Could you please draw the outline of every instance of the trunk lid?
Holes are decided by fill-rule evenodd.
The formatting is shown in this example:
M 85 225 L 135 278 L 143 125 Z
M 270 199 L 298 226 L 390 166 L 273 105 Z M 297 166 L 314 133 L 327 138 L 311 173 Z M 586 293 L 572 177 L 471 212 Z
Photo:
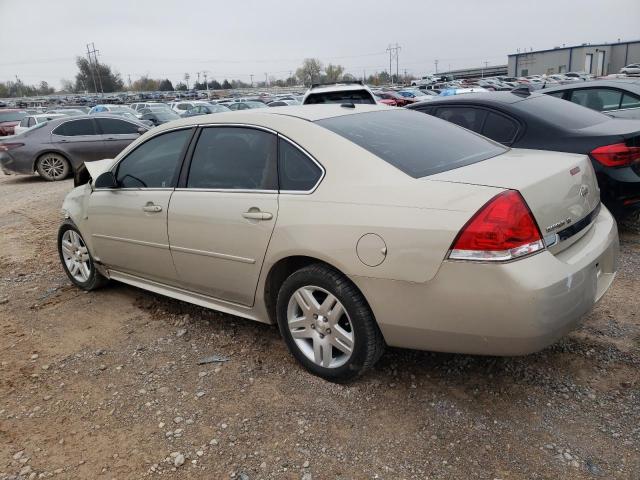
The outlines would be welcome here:
M 506 153 L 477 163 L 431 176 L 424 180 L 473 184 L 517 190 L 522 194 L 536 220 L 547 245 L 558 251 L 567 247 L 583 235 L 588 229 L 595 216 L 590 214 L 600 205 L 600 194 L 593 168 L 588 156 L 547 151 L 512 149 Z

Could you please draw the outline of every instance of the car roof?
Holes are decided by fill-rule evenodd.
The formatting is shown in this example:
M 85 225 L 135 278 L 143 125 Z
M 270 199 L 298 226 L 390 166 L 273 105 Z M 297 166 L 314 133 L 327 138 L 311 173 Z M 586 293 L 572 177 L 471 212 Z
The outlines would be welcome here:
M 187 127 L 201 124 L 216 123 L 233 123 L 240 124 L 244 123 L 249 124 L 264 124 L 270 115 L 276 115 L 292 117 L 311 122 L 334 117 L 378 111 L 393 110 L 397 108 L 382 105 L 360 104 L 355 104 L 354 108 L 342 106 L 338 104 L 321 104 L 319 105 L 307 105 L 283 106 L 276 109 L 255 109 L 226 112 L 184 118 L 170 122 L 154 128 L 154 132 L 183 126 Z
M 409 106 L 409 108 L 420 105 L 433 105 L 443 103 L 478 103 L 487 104 L 491 103 L 496 104 L 511 104 L 519 102 L 529 98 L 534 98 L 542 95 L 538 93 L 533 93 L 525 96 L 506 91 L 498 91 L 494 92 L 488 92 L 470 93 L 461 95 L 441 96 L 432 96 L 431 99 L 415 103 Z
M 556 91 L 580 88 L 601 87 L 615 87 L 622 88 L 626 86 L 631 88 L 634 91 L 640 91 L 640 79 L 634 78 L 616 78 L 614 79 L 592 80 L 587 82 L 577 83 L 573 83 L 555 86 L 546 86 L 540 91 Z
M 312 86 L 306 93 L 323 93 L 339 91 L 369 90 L 367 86 L 357 83 L 344 83 L 346 84 L 338 83 L 334 84 L 322 85 Z

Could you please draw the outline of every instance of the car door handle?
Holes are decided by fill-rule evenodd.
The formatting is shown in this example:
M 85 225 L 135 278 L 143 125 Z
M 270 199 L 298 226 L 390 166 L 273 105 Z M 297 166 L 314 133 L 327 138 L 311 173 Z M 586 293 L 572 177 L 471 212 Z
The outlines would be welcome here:
M 144 210 L 142 211 L 154 213 L 160 212 L 162 211 L 162 207 L 158 205 L 150 204 L 148 204 L 141 208 Z
M 249 210 L 251 211 L 243 212 L 242 216 L 247 219 L 260 220 L 269 220 L 273 218 L 272 214 L 268 212 L 262 212 L 258 210 Z

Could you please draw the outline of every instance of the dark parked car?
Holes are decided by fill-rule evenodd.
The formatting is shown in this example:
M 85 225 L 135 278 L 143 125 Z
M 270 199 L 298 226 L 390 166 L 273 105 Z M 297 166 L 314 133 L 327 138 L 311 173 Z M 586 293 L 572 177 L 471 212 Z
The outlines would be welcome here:
M 228 112 L 232 110 L 223 105 L 197 105 L 180 116 L 184 118 L 201 115 L 217 113 Z
M 20 123 L 23 118 L 27 115 L 27 111 L 12 109 L 5 109 L 0 111 L 0 137 L 5 136 L 14 135 L 14 127 Z
M 140 120 L 149 121 L 155 126 L 157 126 L 181 118 L 178 114 L 171 110 L 161 109 L 144 109 L 138 112 L 142 114 Z
M 578 104 L 607 114 L 614 117 L 640 119 L 640 79 L 622 79 L 598 80 L 581 83 L 572 83 L 564 85 L 548 86 L 543 87 L 540 92 Z
M 226 105 L 229 109 L 234 111 L 239 110 L 245 110 L 259 108 L 263 108 L 267 106 L 263 103 L 258 101 L 244 101 L 242 102 L 237 102 L 231 103 Z
M 40 176 L 49 181 L 62 180 L 75 171 L 85 162 L 114 157 L 149 128 L 139 122 L 101 114 L 66 117 L 40 124 L 21 134 L 6 140 L 0 140 L 0 167 L 5 174 L 32 174 L 37 171 Z
M 589 155 L 598 179 L 603 203 L 619 218 L 640 211 L 640 121 L 625 119 L 615 119 L 580 106 L 538 93 L 529 94 L 506 92 L 489 92 L 487 93 L 435 98 L 431 101 L 412 104 L 408 108 L 438 117 L 474 131 L 510 147 L 557 151 Z

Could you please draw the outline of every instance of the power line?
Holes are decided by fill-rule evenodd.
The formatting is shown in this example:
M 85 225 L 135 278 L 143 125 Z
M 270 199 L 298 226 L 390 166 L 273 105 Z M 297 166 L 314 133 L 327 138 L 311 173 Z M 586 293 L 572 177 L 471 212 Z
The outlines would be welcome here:
M 395 46 L 390 44 L 386 51 L 389 52 L 389 75 L 393 85 L 392 64 L 393 59 L 397 60 L 396 61 L 396 81 L 398 78 L 398 65 L 399 51 L 401 48 L 396 42 Z

